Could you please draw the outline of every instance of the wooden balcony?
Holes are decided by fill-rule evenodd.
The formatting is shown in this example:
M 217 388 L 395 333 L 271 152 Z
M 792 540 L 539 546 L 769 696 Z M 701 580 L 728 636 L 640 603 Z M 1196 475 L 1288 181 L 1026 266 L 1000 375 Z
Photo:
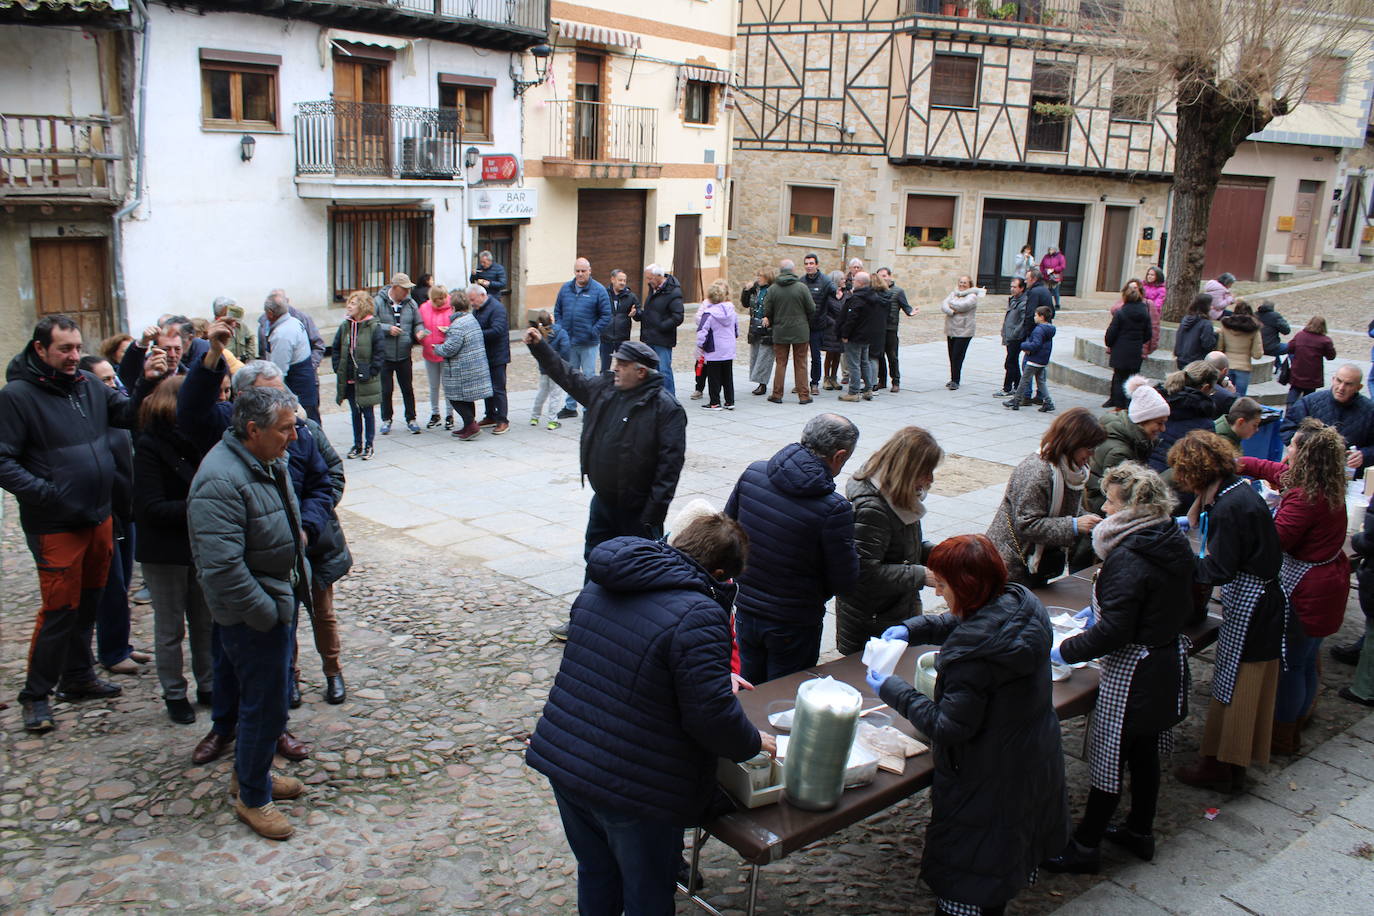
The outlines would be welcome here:
M 547 40 L 549 24 L 549 0 L 201 0 L 201 6 L 317 22 L 322 25 L 408 37 L 428 37 L 502 50 L 522 50 Z
M 575 100 L 556 100 L 548 103 L 550 148 L 543 158 L 544 175 L 551 178 L 657 178 L 663 168 L 657 158 L 657 109 Z
M 114 151 L 114 121 L 106 116 L 85 116 L 0 114 L 0 199 L 52 199 L 114 202 L 119 196 L 121 155 Z
M 992 24 L 1003 23 L 1007 26 L 1038 26 L 1045 29 L 1060 29 L 1077 34 L 1098 34 L 1120 30 L 1128 23 L 1144 23 L 1149 15 L 1149 8 L 1143 0 L 985 0 L 902 0 L 899 16 L 916 20 L 908 23 L 908 27 L 920 31 L 931 30 L 967 30 L 988 33 Z M 922 21 L 932 17 L 943 17 L 950 22 L 932 23 Z

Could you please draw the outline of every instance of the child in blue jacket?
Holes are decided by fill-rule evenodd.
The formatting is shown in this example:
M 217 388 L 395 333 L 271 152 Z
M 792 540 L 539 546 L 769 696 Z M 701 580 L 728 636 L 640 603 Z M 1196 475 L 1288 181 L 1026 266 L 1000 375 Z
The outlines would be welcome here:
M 1047 306 L 1041 306 L 1036 309 L 1034 318 L 1035 324 L 1030 335 L 1019 345 L 1026 359 L 1021 382 L 1013 396 L 1003 404 L 1010 410 L 1019 410 L 1022 405 L 1030 403 L 1031 384 L 1037 379 L 1043 403 L 1039 408 L 1039 412 L 1051 412 L 1055 409 L 1047 386 L 1046 369 L 1050 360 L 1056 329 L 1052 322 L 1053 310 Z
M 530 426 L 539 426 L 542 414 L 548 430 L 556 430 L 561 426 L 556 417 L 559 402 L 563 394 L 562 389 L 541 368 L 539 385 L 533 405 Z M 535 322 L 549 345 L 564 361 L 572 362 L 572 345 L 570 336 L 564 329 L 555 326 L 552 314 L 547 310 L 540 310 L 535 317 Z

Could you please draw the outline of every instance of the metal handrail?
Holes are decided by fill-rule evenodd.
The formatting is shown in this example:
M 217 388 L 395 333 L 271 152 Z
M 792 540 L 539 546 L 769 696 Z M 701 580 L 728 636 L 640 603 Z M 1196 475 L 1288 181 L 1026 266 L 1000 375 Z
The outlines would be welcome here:
M 550 143 L 548 158 L 602 162 L 657 163 L 657 108 L 621 105 L 600 102 L 564 99 L 547 103 L 549 111 Z
M 297 103 L 294 124 L 297 174 L 389 177 L 405 179 L 453 179 L 461 172 L 461 114 L 460 110 L 346 101 L 324 100 Z

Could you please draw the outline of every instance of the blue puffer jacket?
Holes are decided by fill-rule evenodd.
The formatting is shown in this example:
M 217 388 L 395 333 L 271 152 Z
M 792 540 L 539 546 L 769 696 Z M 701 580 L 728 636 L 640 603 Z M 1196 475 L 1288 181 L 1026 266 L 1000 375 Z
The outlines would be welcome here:
M 1323 389 L 1304 396 L 1289 407 L 1280 427 L 1280 434 L 1284 443 L 1289 443 L 1304 417 L 1313 417 L 1338 430 L 1344 437 L 1347 447 L 1359 448 L 1363 456 L 1363 467 L 1374 466 L 1374 403 L 1366 396 L 1358 394 L 1344 405 L 1337 402 L 1332 395 L 1330 389 Z
M 601 334 L 610 322 L 612 310 L 608 294 L 604 286 L 594 279 L 589 279 L 585 287 L 577 287 L 575 280 L 570 280 L 561 287 L 556 299 L 554 310 L 555 323 L 567 331 L 575 347 L 585 347 L 599 344 Z
M 1020 343 L 1020 348 L 1026 355 L 1028 363 L 1038 366 L 1048 366 L 1051 356 L 1054 336 L 1056 332 L 1055 325 L 1048 323 L 1035 324 L 1029 336 Z
M 855 545 L 852 504 L 837 492 L 829 470 L 819 457 L 796 442 L 784 447 L 768 461 L 753 462 L 741 476 L 725 507 L 725 513 L 739 522 L 750 536 L 749 562 L 739 581 L 738 612 L 788 625 L 811 626 L 821 623 L 825 603 L 833 594 L 850 592 L 858 581 L 859 561 Z
M 717 757 L 745 760 L 759 752 L 761 739 L 730 690 L 729 596 L 697 562 L 662 542 L 622 536 L 599 544 L 591 553 L 587 568 L 590 581 L 573 604 L 568 640 L 558 674 L 527 752 L 527 762 L 560 789 L 612 810 L 689 825 L 701 823 L 713 797 Z

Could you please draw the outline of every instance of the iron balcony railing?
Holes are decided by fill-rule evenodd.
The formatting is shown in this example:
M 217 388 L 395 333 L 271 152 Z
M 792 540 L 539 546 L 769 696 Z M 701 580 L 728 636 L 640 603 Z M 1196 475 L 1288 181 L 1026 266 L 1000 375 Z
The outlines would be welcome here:
M 548 103 L 551 142 L 548 158 L 582 161 L 640 163 L 656 163 L 657 109 L 577 100 L 559 100 Z
M 528 29 L 546 33 L 548 24 L 547 12 L 548 6 L 547 0 L 378 0 L 380 5 L 430 14 L 441 18 L 472 21 Z
M 114 151 L 113 119 L 103 116 L 85 116 L 0 114 L 0 196 L 84 196 L 110 198 L 115 194 L 120 155 Z
M 985 0 L 981 3 L 976 0 L 902 0 L 900 16 L 934 15 L 960 15 L 979 20 L 999 20 L 1086 31 L 1108 31 L 1142 21 L 1150 9 L 1145 0 Z
M 297 175 L 334 175 L 344 177 L 386 177 L 400 179 L 454 179 L 462 169 L 460 112 L 456 110 L 329 100 L 297 103 L 294 124 Z

